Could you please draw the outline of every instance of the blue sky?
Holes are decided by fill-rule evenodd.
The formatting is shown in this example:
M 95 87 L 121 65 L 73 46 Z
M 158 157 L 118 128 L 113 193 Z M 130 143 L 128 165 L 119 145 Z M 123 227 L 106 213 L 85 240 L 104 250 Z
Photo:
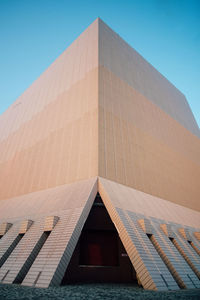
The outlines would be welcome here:
M 123 38 L 180 90 L 185 94 L 197 121 L 200 127 L 200 0 L 99 0 L 23 0 L 0 0 L 0 115 L 16 99 L 78 36 L 83 31 L 98 17 L 102 18 L 107 24 Z

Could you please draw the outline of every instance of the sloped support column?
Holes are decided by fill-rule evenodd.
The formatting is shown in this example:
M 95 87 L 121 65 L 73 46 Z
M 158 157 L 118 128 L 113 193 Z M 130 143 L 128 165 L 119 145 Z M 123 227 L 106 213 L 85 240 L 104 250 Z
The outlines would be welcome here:
M 200 283 L 198 278 L 191 268 L 170 240 L 169 237 L 176 238 L 176 232 L 167 224 L 162 224 L 160 219 L 157 217 L 148 217 L 148 210 L 151 209 L 150 204 L 153 197 L 120 184 L 103 178 L 99 178 L 99 191 L 103 201 L 109 213 L 111 218 L 118 230 L 121 239 L 136 271 L 139 278 L 145 289 L 178 289 L 179 287 L 184 288 L 200 288 Z M 142 273 L 137 267 L 137 262 L 135 258 L 131 257 L 133 250 L 135 251 L 134 256 L 139 256 L 141 260 L 141 269 L 147 270 L 146 277 L 147 279 L 149 275 L 149 286 L 147 286 L 145 280 L 142 281 Z M 153 235 L 153 243 L 146 235 Z M 176 220 L 170 223 L 177 227 Z M 141 211 L 146 210 L 146 216 Z M 150 212 L 154 215 L 154 210 Z M 170 265 L 171 272 L 168 270 Z M 126 240 L 130 240 L 127 244 Z M 192 260 L 190 255 L 190 260 Z
M 49 216 L 45 218 L 44 226 L 44 230 L 41 235 L 39 239 L 32 249 L 31 253 L 29 254 L 20 270 L 15 278 L 13 282 L 14 283 L 21 284 L 24 279 L 26 275 L 30 269 L 35 260 L 45 243 L 51 232 L 57 223 L 59 219 L 59 217 L 55 216 Z M 22 227 L 22 229 L 26 228 L 32 224 L 32 221 L 28 220 L 30 221 L 24 223 Z M 38 281 L 39 277 L 40 276 L 38 276 L 35 281 L 34 284 Z M 43 223 L 43 219 L 42 218 L 41 223 Z
M 198 244 L 199 243 L 195 241 L 194 236 L 190 233 L 188 229 L 183 228 L 179 228 L 179 230 L 178 230 L 180 234 L 190 245 L 199 256 L 200 256 L 200 248 Z
M 9 247 L 1 258 L 0 261 L 0 269 L 14 250 L 23 237 L 23 234 L 18 234 L 17 236 Z
M 22 220 L 20 224 L 17 236 L 15 238 L 7 250 L 1 258 L 0 261 L 1 270 L 0 271 L 0 276 L 1 280 L 5 283 L 12 283 L 12 280 L 13 282 L 15 275 L 16 270 L 17 272 L 17 265 L 18 261 L 22 259 L 24 246 L 27 248 L 27 242 L 24 243 L 23 240 L 25 235 L 31 226 L 32 226 L 33 222 L 32 220 Z M 32 241 L 28 240 L 28 244 L 32 243 L 30 242 Z
M 0 241 L 0 260 L 4 254 L 10 246 L 15 239 L 19 232 L 19 224 L 15 224 L 15 225 L 11 227 L 11 228 L 7 233 L 7 234 L 3 236 L 3 237 Z M 0 271 L 1 273 L 1 269 Z
M 50 234 L 50 231 L 43 232 L 40 238 L 36 244 L 28 257 L 17 275 L 14 281 L 12 282 L 18 284 L 22 283 L 23 280 L 31 267 L 33 263 L 40 251 Z M 34 284 L 36 283 L 39 278 L 39 275 L 35 280 Z
M 106 208 L 119 234 L 121 240 L 127 252 L 139 279 L 142 285 L 145 289 L 156 290 L 168 290 L 169 288 L 165 282 L 160 274 L 158 266 L 154 261 L 151 254 L 148 250 L 152 245 L 146 236 L 146 243 L 141 236 L 141 234 L 137 229 L 130 225 L 126 213 L 122 209 L 116 208 L 110 199 L 100 181 L 99 183 L 99 192 Z M 172 277 L 173 289 L 179 289 Z M 154 249 L 154 257 L 159 257 Z M 160 258 L 160 262 L 162 266 L 164 265 Z M 164 266 L 165 270 L 167 268 Z
M 149 236 L 149 238 L 152 243 L 160 256 L 166 265 L 172 275 L 180 288 L 186 288 L 186 286 L 184 282 L 181 278 L 171 262 L 170 261 L 166 255 L 163 249 L 161 248 L 154 235 Z
M 174 239 L 173 237 L 171 240 L 177 249 L 185 260 L 196 275 L 200 280 L 200 263 L 198 251 L 199 249 L 194 245 L 196 244 L 194 240 L 195 240 L 188 228 L 180 228 L 177 230 L 175 230 L 176 235 Z M 183 229 L 185 234 L 180 234 L 180 231 L 184 232 L 183 231 Z
M 61 282 L 71 258 L 72 255 L 79 238 L 80 234 L 88 215 L 91 208 L 94 200 L 97 193 L 97 184 L 96 180 L 91 180 L 87 186 L 87 184 L 79 187 L 79 191 L 82 198 L 80 199 L 81 207 L 67 209 L 63 211 L 58 214 L 59 220 L 55 226 L 52 230 L 50 235 L 42 248 L 40 252 L 23 281 L 22 285 L 41 287 L 55 286 L 59 286 Z M 77 189 L 74 193 L 73 197 L 76 197 Z M 70 204 L 73 205 L 72 198 Z M 52 222 L 49 223 L 53 224 Z
M 34 222 L 35 223 L 31 222 L 31 226 L 24 236 L 20 243 L 13 253 L 2 268 L 2 272 L 6 272 L 7 270 L 11 270 L 4 281 L 6 283 L 13 283 L 16 279 L 19 274 L 21 279 L 21 273 L 23 273 L 25 269 L 26 265 L 24 266 L 25 263 L 31 254 L 34 248 L 41 236 L 43 232 L 44 223 L 44 219 L 43 218 L 39 219 L 34 221 Z M 27 230 L 27 226 L 28 222 L 26 221 L 22 221 L 20 226 L 19 231 L 22 231 Z M 18 278 L 17 283 L 19 283 L 19 279 Z M 1 275 L 1 270 L 0 273 Z
M 13 263 L 9 264 L 12 254 L 13 255 L 12 251 L 13 251 L 20 239 L 19 236 L 19 230 L 20 224 L 18 221 L 15 225 L 14 223 L 13 225 L 3 238 L 0 241 L 0 279 L 1 281 L 5 281 L 6 278 L 12 269 L 13 267 Z
M 182 248 L 177 242 L 178 238 L 177 234 L 176 233 L 177 228 L 173 230 L 171 225 L 169 224 L 161 224 L 160 227 L 165 234 L 163 235 L 160 234 L 158 228 L 155 228 L 155 235 L 158 242 L 161 247 L 165 247 L 165 249 L 171 249 L 171 251 L 165 250 L 165 252 L 173 265 L 186 286 L 188 288 L 196 288 L 200 287 L 200 285 L 197 274 L 194 271 L 183 256 L 182 253 L 184 252 Z M 175 262 L 174 257 L 176 257 L 176 261 Z M 178 248 L 175 246 L 179 246 Z M 173 257 L 172 255 L 173 252 Z
M 186 228 L 174 228 L 174 230 L 173 234 L 171 234 L 172 230 L 170 225 L 163 224 L 161 225 L 160 225 L 164 232 L 170 239 L 176 247 L 177 249 L 193 270 L 197 276 L 198 277 L 199 277 L 200 267 L 200 263 L 198 255 L 200 254 L 200 250 L 191 232 Z M 169 231 L 165 231 L 163 226 L 167 226 Z
M 149 220 L 145 219 L 139 219 L 138 222 L 143 230 L 146 234 L 156 250 L 159 255 L 167 267 L 169 271 L 173 277 L 177 284 L 180 288 L 186 288 L 186 286 L 185 284 L 170 261 L 166 255 L 164 251 L 159 244 L 154 235 L 154 230 Z M 164 229 L 168 232 L 166 226 Z M 167 284 L 168 286 L 168 283 Z
M 171 240 L 174 245 L 186 261 L 193 271 L 197 276 L 200 280 L 200 273 L 196 267 L 192 262 L 190 258 L 187 256 L 185 252 L 176 240 L 177 239 L 173 239 L 173 237 Z

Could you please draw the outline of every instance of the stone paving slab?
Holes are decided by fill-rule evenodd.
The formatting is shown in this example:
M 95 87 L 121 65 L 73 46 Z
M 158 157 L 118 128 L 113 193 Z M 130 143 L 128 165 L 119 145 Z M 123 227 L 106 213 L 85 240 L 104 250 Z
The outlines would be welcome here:
M 19 300 L 42 300 L 51 299 L 62 300 L 66 299 L 75 300 L 89 300 L 87 299 L 96 300 L 116 299 L 125 300 L 129 300 L 133 299 L 140 300 L 146 299 L 151 300 L 157 299 L 161 300 L 165 299 L 170 300 L 175 300 L 179 299 L 184 300 L 189 300 L 191 299 L 196 300 L 200 300 L 200 289 L 187 290 L 173 291 L 162 292 L 150 291 L 145 290 L 136 286 L 125 284 L 82 284 L 70 285 L 58 287 L 51 287 L 46 289 L 40 288 L 26 287 L 15 285 L 0 284 L 0 300 Z

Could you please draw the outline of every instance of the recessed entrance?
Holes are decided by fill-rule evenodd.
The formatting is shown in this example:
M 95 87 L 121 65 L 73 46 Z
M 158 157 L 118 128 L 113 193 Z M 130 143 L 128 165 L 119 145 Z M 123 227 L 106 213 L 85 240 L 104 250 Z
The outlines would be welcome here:
M 136 277 L 136 273 L 124 248 L 117 231 L 109 216 L 107 211 L 98 193 L 89 215 L 83 228 L 82 232 L 67 269 L 63 279 L 62 284 L 85 282 L 87 283 L 92 282 L 107 282 L 130 283 L 137 282 Z
M 80 255 L 79 266 L 117 266 L 119 265 L 118 252 L 118 237 L 116 231 L 96 230 L 86 230 L 81 237 L 80 242 Z

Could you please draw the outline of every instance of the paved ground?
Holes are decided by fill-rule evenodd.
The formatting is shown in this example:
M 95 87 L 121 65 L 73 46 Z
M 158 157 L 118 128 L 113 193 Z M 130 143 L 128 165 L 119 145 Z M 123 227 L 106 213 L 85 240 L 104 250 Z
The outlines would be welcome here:
M 65 299 L 76 300 L 86 300 L 90 299 L 94 300 L 104 300 L 111 299 L 128 300 L 133 299 L 144 300 L 142 299 L 151 300 L 157 299 L 161 300 L 165 299 L 169 300 L 173 299 L 174 300 L 180 299 L 181 300 L 188 300 L 192 299 L 199 300 L 200 298 L 200 289 L 194 290 L 186 290 L 163 292 L 146 291 L 141 288 L 130 285 L 124 284 L 82 284 L 63 286 L 61 287 L 44 289 L 28 287 L 24 287 L 17 285 L 6 285 L 0 284 L 0 300 L 6 299 L 13 300 L 43 300 L 50 299 L 61 300 Z

